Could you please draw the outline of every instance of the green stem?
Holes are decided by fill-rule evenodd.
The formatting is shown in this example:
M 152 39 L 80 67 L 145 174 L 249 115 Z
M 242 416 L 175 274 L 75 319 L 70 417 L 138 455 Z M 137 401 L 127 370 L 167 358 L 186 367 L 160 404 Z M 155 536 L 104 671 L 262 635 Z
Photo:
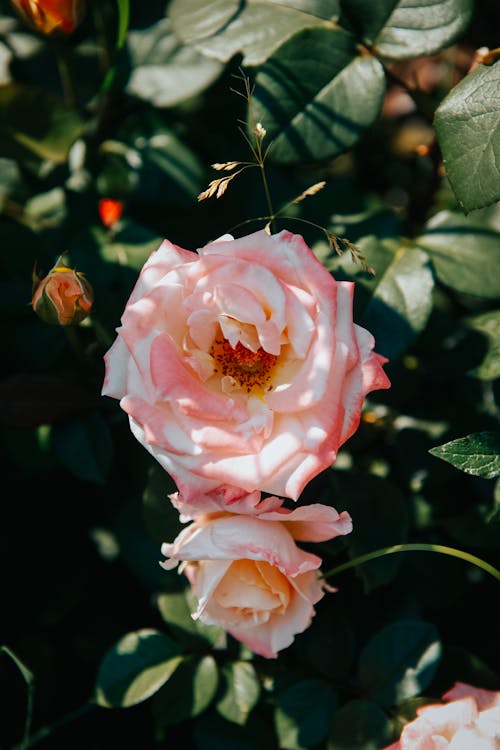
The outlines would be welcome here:
M 419 551 L 432 552 L 447 555 L 461 559 L 474 565 L 500 581 L 500 571 L 485 561 L 475 556 L 457 549 L 441 545 L 421 543 L 410 543 L 408 544 L 400 544 L 378 549 L 360 556 L 347 562 L 335 567 L 323 574 L 324 579 L 374 559 L 390 554 L 402 552 Z
M 96 708 L 96 704 L 89 701 L 66 715 L 52 724 L 42 727 L 30 737 L 25 737 L 22 742 L 12 747 L 11 750 L 27 750 L 48 737 L 56 730 L 68 724 L 92 710 Z
M 0 647 L 0 653 L 5 653 L 15 664 L 22 676 L 27 686 L 27 701 L 26 716 L 22 741 L 17 745 L 18 750 L 26 750 L 30 745 L 30 736 L 33 713 L 34 699 L 34 675 L 24 664 L 8 646 L 4 645 Z

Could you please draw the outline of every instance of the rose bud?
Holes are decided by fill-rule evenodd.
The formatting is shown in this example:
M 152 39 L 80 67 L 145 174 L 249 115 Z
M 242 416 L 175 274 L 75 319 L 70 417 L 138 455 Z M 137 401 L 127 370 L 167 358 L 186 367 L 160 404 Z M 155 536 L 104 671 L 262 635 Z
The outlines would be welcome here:
M 34 273 L 34 291 L 32 299 L 32 307 L 36 314 L 46 323 L 64 326 L 73 325 L 79 323 L 90 313 L 94 298 L 92 287 L 83 274 L 68 267 L 59 258 L 55 265 L 45 278 L 39 280 Z
M 121 217 L 123 210 L 123 204 L 121 201 L 111 198 L 104 198 L 99 201 L 98 208 L 101 221 L 105 227 L 109 228 L 118 222 Z
M 85 13 L 85 0 L 11 0 L 12 4 L 18 13 L 27 24 L 46 35 L 59 31 L 70 35 L 82 21 Z

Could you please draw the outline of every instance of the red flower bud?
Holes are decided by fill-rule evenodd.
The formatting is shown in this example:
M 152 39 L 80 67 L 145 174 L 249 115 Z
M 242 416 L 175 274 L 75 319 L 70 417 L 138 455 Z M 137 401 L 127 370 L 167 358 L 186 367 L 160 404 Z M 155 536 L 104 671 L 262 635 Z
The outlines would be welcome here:
M 85 278 L 83 274 L 72 269 L 63 264 L 60 257 L 55 265 L 45 278 L 41 280 L 34 274 L 34 291 L 32 299 L 32 307 L 36 314 L 45 322 L 57 325 L 66 326 L 79 323 L 90 313 L 94 299 L 93 290 L 89 282 Z
M 123 211 L 123 205 L 121 201 L 110 198 L 104 198 L 100 200 L 98 205 L 99 215 L 102 222 L 106 227 L 110 227 L 120 219 Z
M 57 30 L 70 35 L 83 19 L 85 12 L 85 0 L 11 0 L 12 4 L 20 15 L 28 24 L 44 34 L 50 34 Z

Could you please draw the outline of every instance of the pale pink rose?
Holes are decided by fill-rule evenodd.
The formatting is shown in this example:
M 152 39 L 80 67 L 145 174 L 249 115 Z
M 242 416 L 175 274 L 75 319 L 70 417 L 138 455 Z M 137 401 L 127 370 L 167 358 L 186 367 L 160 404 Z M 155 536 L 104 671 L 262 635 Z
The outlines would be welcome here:
M 457 682 L 452 689 L 442 696 L 447 703 L 424 706 L 417 710 L 417 718 L 404 727 L 399 741 L 384 750 L 500 750 L 500 691 L 493 691 L 477 688 L 464 683 Z
M 165 241 L 148 259 L 126 306 L 116 340 L 105 357 L 106 371 L 103 394 L 117 398 L 129 416 L 132 432 L 170 474 L 186 499 L 224 484 L 237 485 L 249 492 L 259 490 L 296 499 L 309 480 L 334 462 L 338 448 L 357 430 L 365 395 L 372 390 L 390 387 L 382 366 L 386 360 L 373 352 L 373 336 L 352 322 L 353 283 L 335 281 L 304 242 L 303 238 L 285 231 L 270 237 L 264 230 L 236 240 L 227 235 L 193 253 Z
M 259 503 L 259 493 L 241 494 L 237 499 L 235 488 L 222 488 L 187 505 L 174 494 L 173 501 L 184 517 L 187 509 L 196 520 L 185 528 L 172 543 L 162 544 L 162 554 L 168 559 L 160 563 L 167 571 L 182 561 L 181 568 L 188 578 L 199 605 L 193 616 L 208 624 L 219 625 L 258 654 L 270 658 L 291 644 L 295 636 L 308 627 L 314 614 L 314 605 L 324 594 L 318 571 L 322 561 L 319 557 L 298 547 L 294 540 L 323 541 L 351 532 L 353 525 L 348 514 L 320 504 L 312 504 L 291 510 L 282 508 L 282 500 L 272 496 Z

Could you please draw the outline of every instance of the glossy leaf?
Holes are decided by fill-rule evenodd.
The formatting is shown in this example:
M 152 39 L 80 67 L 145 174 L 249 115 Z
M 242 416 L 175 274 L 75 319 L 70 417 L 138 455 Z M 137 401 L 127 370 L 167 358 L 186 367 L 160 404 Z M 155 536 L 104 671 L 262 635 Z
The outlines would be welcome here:
M 83 131 L 83 124 L 80 118 L 74 111 L 67 108 L 62 101 L 53 95 L 40 89 L 32 88 L 19 83 L 12 83 L 0 87 L 0 147 L 4 156 L 21 159 L 31 156 L 61 164 L 67 160 L 70 147 Z
M 95 412 L 89 412 L 86 417 L 63 424 L 55 425 L 52 434 L 53 448 L 54 452 L 63 465 L 72 473 L 79 478 L 102 485 L 106 482 L 111 464 L 113 445 L 109 428 L 107 421 L 99 414 Z
M 210 654 L 201 658 L 193 656 L 185 657 L 177 670 L 172 680 L 165 684 L 155 697 L 153 703 L 153 712 L 158 725 L 165 726 L 178 723 L 188 718 L 197 716 L 205 710 L 214 699 L 218 684 L 218 671 L 216 661 Z
M 327 750 L 379 750 L 391 741 L 391 724 L 387 716 L 377 704 L 364 700 L 353 700 L 346 703 L 337 711 L 333 714 L 331 730 Z
M 374 40 L 374 46 L 378 54 L 384 57 L 401 60 L 433 54 L 447 47 L 465 31 L 471 18 L 473 7 L 472 0 L 412 0 L 400 0 Z
M 247 0 L 242 3 L 236 3 L 232 0 L 217 0 L 208 4 L 199 0 L 174 0 L 171 12 L 175 33 L 186 42 L 192 42 L 199 51 L 212 58 L 226 62 L 239 53 L 243 53 L 243 64 L 250 66 L 261 64 L 282 44 L 292 36 L 303 29 L 325 25 L 325 19 L 335 20 L 338 14 L 338 3 L 334 0 L 321 3 L 311 0 Z
M 439 144 L 442 152 L 445 169 L 452 188 L 461 206 L 466 212 L 489 205 L 500 199 L 500 63 L 489 66 L 480 65 L 455 86 L 444 99 L 436 111 L 434 123 Z
M 451 211 L 441 211 L 428 222 L 423 233 L 414 241 L 418 246 L 426 250 L 431 259 L 437 276 L 442 283 L 456 291 L 485 298 L 500 298 L 500 255 L 498 251 L 500 240 L 500 233 L 485 226 L 483 222 L 473 217 L 467 217 Z
M 336 707 L 337 700 L 336 695 L 331 686 L 326 682 L 315 679 L 307 679 L 296 683 L 281 693 L 278 697 L 278 702 L 275 712 L 275 725 L 280 743 L 279 747 L 285 750 L 295 750 L 311 748 L 324 739 L 328 732 L 331 714 Z
M 267 132 L 267 142 L 272 141 L 270 157 L 279 162 L 291 162 L 324 159 L 340 154 L 354 144 L 378 115 L 385 90 L 385 77 L 380 62 L 373 57 L 359 56 L 353 36 L 338 28 L 334 29 L 307 29 L 293 37 L 271 56 L 258 72 L 251 102 L 252 114 L 256 121 L 262 123 Z
M 431 449 L 429 452 L 433 455 L 444 460 L 468 474 L 490 479 L 500 475 L 500 432 L 485 431 L 471 434 L 465 437 L 457 439 Z
M 172 107 L 201 92 L 216 80 L 222 71 L 223 66 L 219 61 L 208 58 L 188 45 L 181 43 L 172 31 L 170 19 L 163 19 L 150 28 L 130 32 L 127 41 L 133 69 L 127 85 L 128 93 L 152 103 L 158 107 Z
M 482 380 L 492 380 L 500 377 L 500 310 L 495 310 L 471 317 L 467 320 L 467 324 L 473 331 L 477 331 L 481 334 L 486 337 L 488 349 L 486 355 L 483 360 L 479 365 L 468 373 Z
M 434 625 L 420 620 L 401 620 L 388 625 L 374 635 L 365 646 L 360 654 L 359 667 L 359 678 L 366 695 L 383 706 L 392 706 L 423 692 L 430 683 L 438 666 L 441 653 L 441 646 L 438 633 Z
M 143 629 L 128 634 L 122 638 L 107 652 L 102 661 L 97 674 L 95 699 L 100 706 L 112 708 L 132 706 L 145 700 L 155 693 L 172 675 L 178 667 L 182 659 L 178 645 L 166 635 L 152 629 Z
M 172 591 L 161 593 L 157 599 L 157 605 L 163 619 L 179 642 L 185 644 L 189 649 L 205 648 L 209 645 L 213 645 L 222 639 L 224 634 L 221 628 L 205 624 L 198 619 L 194 619 L 190 614 L 196 610 L 196 603 L 189 589 L 178 591 Z M 174 537 L 170 534 L 169 539 Z
M 375 288 L 371 299 L 365 309 L 361 323 L 373 334 L 377 343 L 377 351 L 391 360 L 395 359 L 403 353 L 425 327 L 432 309 L 434 280 L 427 254 L 417 248 L 411 248 L 401 245 L 395 253 L 391 262 L 385 269 L 383 273 L 375 278 Z
M 251 711 L 259 700 L 260 692 L 260 685 L 259 678 L 254 667 L 250 662 L 242 661 L 230 662 L 222 671 L 223 683 L 223 692 L 216 705 L 217 711 L 229 721 L 241 725 L 245 724 Z

